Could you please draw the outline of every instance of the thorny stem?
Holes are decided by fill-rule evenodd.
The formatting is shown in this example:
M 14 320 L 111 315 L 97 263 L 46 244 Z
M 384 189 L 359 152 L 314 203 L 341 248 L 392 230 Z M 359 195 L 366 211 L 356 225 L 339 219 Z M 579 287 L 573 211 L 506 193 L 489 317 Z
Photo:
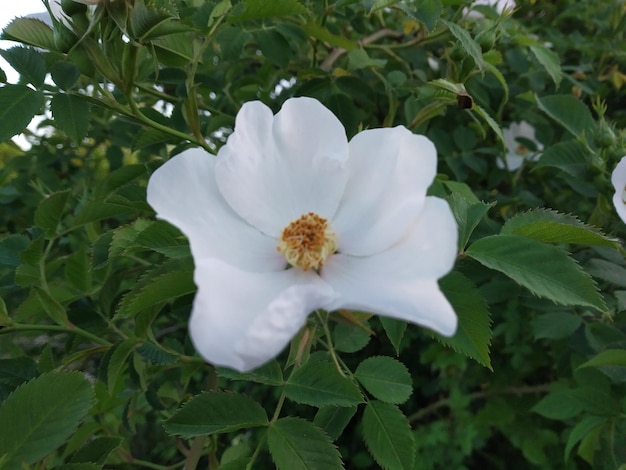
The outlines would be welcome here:
M 522 395 L 544 393 L 550 390 L 552 384 L 550 383 L 532 386 L 514 387 L 508 387 L 496 390 L 485 390 L 472 393 L 468 395 L 470 401 L 501 395 Z M 441 408 L 449 407 L 453 401 L 449 397 L 440 400 L 425 407 L 408 417 L 408 421 L 411 423 L 418 421 L 426 416 L 435 412 Z

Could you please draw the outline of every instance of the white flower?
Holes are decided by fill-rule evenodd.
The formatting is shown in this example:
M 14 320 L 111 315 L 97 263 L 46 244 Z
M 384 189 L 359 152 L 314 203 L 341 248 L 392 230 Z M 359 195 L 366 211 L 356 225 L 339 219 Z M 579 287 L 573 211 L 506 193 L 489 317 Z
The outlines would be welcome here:
M 472 2 L 472 6 L 481 5 L 485 5 L 494 7 L 499 15 L 503 15 L 502 14 L 506 8 L 508 10 L 516 8 L 516 4 L 514 0 L 476 0 Z M 484 18 L 484 15 L 476 10 L 465 8 L 463 12 L 463 17 L 479 19 Z
M 611 181 L 615 189 L 613 200 L 614 205 L 619 216 L 625 224 L 626 222 L 626 155 L 620 161 L 612 173 Z
M 246 102 L 236 117 L 235 130 L 216 158 L 199 149 L 188 150 L 170 159 L 151 176 L 146 196 L 159 217 L 179 227 L 188 238 L 195 263 L 194 279 L 198 288 L 190 321 L 190 335 L 198 352 L 209 362 L 246 372 L 277 356 L 304 324 L 309 313 L 316 310 L 356 309 L 393 317 L 431 328 L 444 335 L 453 335 L 458 319 L 436 282 L 453 268 L 457 252 L 457 226 L 447 202 L 425 194 L 436 173 L 437 154 L 433 142 L 402 127 L 367 130 L 358 134 L 348 143 L 343 126 L 329 110 L 312 98 L 296 98 L 287 100 L 276 116 L 262 102 Z
M 524 120 L 519 123 L 513 123 L 507 128 L 503 130 L 503 135 L 506 147 L 506 162 L 499 158 L 496 161 L 498 168 L 507 169 L 510 171 L 514 171 L 521 167 L 525 160 L 532 161 L 537 161 L 543 148 L 542 144 L 536 140 L 534 127 Z M 524 140 L 532 142 L 536 148 L 536 151 L 531 149 L 525 144 Z

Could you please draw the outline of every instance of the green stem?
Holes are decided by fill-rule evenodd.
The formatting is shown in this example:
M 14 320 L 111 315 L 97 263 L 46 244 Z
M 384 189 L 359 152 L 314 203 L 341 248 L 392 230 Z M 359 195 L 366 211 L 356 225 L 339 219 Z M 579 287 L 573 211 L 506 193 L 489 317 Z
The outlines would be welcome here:
M 5 334 L 20 331 L 51 331 L 75 334 L 91 340 L 92 341 L 102 345 L 111 346 L 110 342 L 100 337 L 73 325 L 72 326 L 50 325 L 39 325 L 41 324 L 34 325 L 28 324 L 12 323 L 11 326 L 5 327 L 0 330 L 0 334 Z
M 332 338 L 330 330 L 328 326 L 328 315 L 326 315 L 326 318 L 323 318 L 321 312 L 318 310 L 316 314 L 324 330 L 327 340 L 327 344 L 328 350 L 335 365 L 338 371 L 342 377 L 347 377 L 337 357 L 336 352 L 333 345 Z

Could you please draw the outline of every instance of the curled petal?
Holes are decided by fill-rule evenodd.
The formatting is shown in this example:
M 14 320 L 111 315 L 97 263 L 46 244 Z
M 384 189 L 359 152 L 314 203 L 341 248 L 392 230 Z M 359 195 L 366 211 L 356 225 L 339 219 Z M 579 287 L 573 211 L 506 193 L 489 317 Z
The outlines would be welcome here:
M 339 297 L 329 309 L 357 309 L 404 320 L 427 327 L 443 335 L 452 336 L 456 330 L 457 318 L 451 306 L 438 287 L 437 280 L 452 269 L 457 255 L 457 226 L 450 208 L 444 200 L 433 197 L 427 197 L 421 213 L 415 224 L 401 241 L 384 252 L 368 257 L 357 257 L 341 254 L 330 257 L 324 266 L 320 276 L 339 293 Z
M 626 155 L 620 161 L 612 173 L 611 181 L 615 189 L 613 200 L 614 205 L 619 216 L 625 224 L 626 222 Z
M 278 114 L 273 116 L 270 109 L 260 102 L 245 103 L 236 118 L 235 129 L 225 146 L 218 153 L 216 171 L 219 189 L 230 206 L 242 217 L 252 225 L 270 236 L 277 237 L 290 222 L 309 212 L 313 212 L 329 220 L 335 212 L 344 189 L 347 176 L 343 167 L 348 155 L 348 146 L 344 128 L 335 116 L 317 100 L 306 98 L 294 98 L 286 101 Z
M 285 260 L 277 251 L 277 241 L 264 235 L 249 225 L 235 213 L 226 203 L 218 190 L 215 180 L 215 158 L 201 149 L 190 149 L 175 156 L 154 172 L 148 184 L 147 193 L 147 200 L 157 213 L 158 217 L 167 221 L 179 228 L 189 238 L 191 250 L 195 260 L 210 257 L 217 258 L 246 270 L 259 271 L 284 270 Z
M 210 363 L 235 369 L 241 372 L 252 370 L 277 356 L 305 323 L 309 313 L 324 306 L 335 298 L 334 291 L 314 273 L 293 269 L 270 273 L 252 273 L 241 270 L 215 259 L 197 260 L 194 279 L 198 287 L 198 292 L 195 298 L 189 327 L 192 340 L 199 354 Z
M 434 144 L 424 136 L 414 134 L 403 127 L 365 130 L 355 136 L 350 143 L 350 158 L 347 165 L 349 176 L 344 195 L 332 223 L 333 229 L 337 232 L 339 240 L 339 251 L 346 254 L 360 256 L 369 255 L 383 251 L 398 241 L 412 224 L 419 213 L 426 197 L 426 192 L 436 175 L 437 155 Z

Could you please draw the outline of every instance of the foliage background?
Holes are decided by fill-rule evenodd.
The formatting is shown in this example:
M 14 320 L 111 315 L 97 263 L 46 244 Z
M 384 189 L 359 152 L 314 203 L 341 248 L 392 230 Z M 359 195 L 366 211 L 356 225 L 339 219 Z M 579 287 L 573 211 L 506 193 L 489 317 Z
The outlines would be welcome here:
M 17 19 L 2 34 L 20 44 L 0 53 L 20 74 L 19 83 L 0 86 L 0 401 L 0 464 L 1 468 L 116 469 L 147 468 L 242 468 L 544 469 L 626 468 L 626 335 L 625 224 L 614 214 L 610 173 L 626 151 L 623 46 L 626 11 L 623 1 L 519 1 L 515 12 L 476 5 L 457 0 L 274 0 L 104 0 L 93 10 L 65 0 L 72 22 L 51 27 L 32 19 Z M 226 141 L 241 103 L 258 98 L 277 111 L 288 97 L 305 95 L 317 98 L 339 116 L 350 137 L 363 128 L 403 125 L 434 140 L 439 154 L 439 175 L 430 192 L 447 198 L 458 220 L 461 242 L 456 270 L 440 282 L 460 318 L 460 332 L 450 341 L 413 326 L 356 312 L 313 315 L 288 352 L 257 371 L 244 375 L 207 365 L 195 355 L 185 330 L 193 296 L 193 264 L 186 241 L 172 226 L 156 220 L 144 197 L 147 178 L 164 160 L 190 146 L 202 146 L 212 154 Z M 497 165 L 505 153 L 501 130 L 520 120 L 531 122 L 544 149 L 540 159 L 510 173 Z M 39 131 L 28 136 L 33 147 L 23 151 L 9 140 L 39 114 L 46 116 Z

